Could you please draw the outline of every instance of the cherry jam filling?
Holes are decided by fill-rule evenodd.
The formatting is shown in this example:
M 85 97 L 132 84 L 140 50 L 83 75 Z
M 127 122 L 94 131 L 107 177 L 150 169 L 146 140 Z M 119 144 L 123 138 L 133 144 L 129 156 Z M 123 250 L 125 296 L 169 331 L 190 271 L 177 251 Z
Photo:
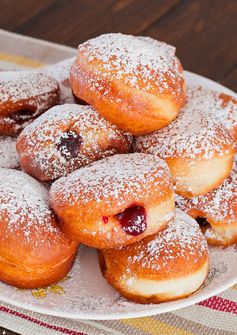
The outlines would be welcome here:
M 201 230 L 204 235 L 206 231 L 206 230 L 210 228 L 210 224 L 207 222 L 205 218 L 197 217 L 196 220 L 199 225 Z
M 34 112 L 30 110 L 20 110 L 16 112 L 12 114 L 11 114 L 10 118 L 16 122 L 19 123 L 23 123 L 32 119 L 33 117 Z
M 109 220 L 108 216 L 102 216 L 102 221 L 106 224 L 107 224 Z
M 121 225 L 123 230 L 128 234 L 134 236 L 136 236 L 143 233 L 147 228 L 147 217 L 146 212 L 144 207 L 140 206 L 133 206 L 128 208 L 124 211 L 120 213 L 115 216 L 119 221 Z
M 82 142 L 82 137 L 74 132 L 73 131 L 69 131 L 64 133 L 63 133 L 59 140 L 57 144 L 57 148 L 60 152 L 63 157 L 67 160 L 69 160 L 73 158 L 75 158 L 79 155 L 80 149 Z
M 201 227 L 205 227 L 209 226 L 209 224 L 206 220 L 205 218 L 197 217 L 196 220 Z

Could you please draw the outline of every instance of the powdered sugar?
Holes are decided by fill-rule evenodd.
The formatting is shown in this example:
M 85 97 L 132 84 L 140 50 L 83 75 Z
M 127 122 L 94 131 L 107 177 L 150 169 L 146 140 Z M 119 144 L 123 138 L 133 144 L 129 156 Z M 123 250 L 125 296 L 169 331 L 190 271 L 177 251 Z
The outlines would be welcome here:
M 0 72 L 0 100 L 1 104 L 9 102 L 15 103 L 22 100 L 26 100 L 34 98 L 36 105 L 39 101 L 37 99 L 39 96 L 46 95 L 44 100 L 47 101 L 47 94 L 52 91 L 57 90 L 57 84 L 55 80 L 41 73 L 32 72 L 28 71 L 8 71 L 4 72 Z
M 41 70 L 40 71 L 56 79 L 59 85 L 60 91 L 60 102 L 61 104 L 68 103 L 73 103 L 75 102 L 70 85 L 69 79 L 71 66 L 74 60 L 75 60 L 75 56 L 71 58 L 67 59 L 57 63 L 45 67 Z
M 51 244 L 54 241 L 44 241 L 43 238 L 44 234 L 50 232 L 54 234 L 59 234 L 60 232 L 59 228 L 53 226 L 52 223 L 53 214 L 48 205 L 48 191 L 44 186 L 23 172 L 14 170 L 4 169 L 0 169 L 0 215 L 1 219 L 8 223 L 4 233 L 4 236 L 0 236 L 3 239 L 10 235 L 10 236 L 20 234 L 23 239 L 23 243 L 28 243 L 30 240 L 32 232 L 33 232 L 35 240 L 37 244 L 47 243 Z
M 175 218 L 170 222 L 166 228 L 155 235 L 147 241 L 143 240 L 135 245 L 120 248 L 125 251 L 132 247 L 134 255 L 128 258 L 128 262 L 132 264 L 139 263 L 143 268 L 159 270 L 160 263 L 165 267 L 170 261 L 174 261 L 178 258 L 183 258 L 186 262 L 194 258 L 194 255 L 202 256 L 205 251 L 207 251 L 207 244 L 196 221 L 179 209 L 175 209 Z M 195 257 L 194 262 L 199 261 Z
M 40 170 L 42 174 L 50 179 L 54 179 L 67 174 L 80 167 L 88 164 L 95 160 L 112 155 L 118 152 L 128 152 L 133 139 L 131 135 L 123 132 L 116 127 L 105 120 L 90 106 L 84 106 L 73 104 L 66 104 L 54 107 L 46 112 L 27 127 L 19 136 L 18 143 L 23 142 L 19 150 L 21 158 L 27 157 L 31 160 L 31 165 Z M 81 139 L 80 150 L 76 156 L 67 158 L 67 153 L 63 154 L 62 149 L 58 145 L 60 141 L 69 131 L 79 135 Z
M 3 168 L 15 168 L 19 166 L 19 160 L 18 155 L 16 149 L 16 139 L 12 137 L 0 137 L 0 167 Z
M 59 98 L 58 85 L 55 80 L 41 73 L 22 71 L 7 71 L 5 72 L 0 72 L 0 128 L 7 129 L 9 130 L 3 132 L 1 131 L 2 134 L 9 134 L 14 135 L 16 134 L 35 118 L 49 108 L 56 104 Z
M 237 127 L 237 100 L 233 97 L 210 90 L 208 90 L 200 86 L 191 86 L 187 88 L 187 94 L 188 100 L 192 100 L 196 105 L 196 107 L 200 110 L 206 111 L 212 114 L 225 125 L 228 129 L 232 131 L 233 127 Z
M 222 224 L 231 224 L 237 222 L 237 164 L 235 161 L 233 169 L 229 177 L 224 181 L 223 185 L 212 191 L 204 195 L 187 199 L 177 195 L 176 199 L 178 207 L 187 212 L 191 210 L 197 210 L 204 213 L 205 217 L 210 217 L 212 221 L 218 222 L 222 221 Z
M 212 95 L 209 96 L 209 99 L 202 99 L 202 95 L 193 98 L 189 92 L 187 103 L 181 110 L 177 118 L 166 127 L 154 133 L 139 137 L 136 140 L 135 150 L 138 151 L 150 153 L 157 155 L 164 159 L 172 157 L 172 158 L 205 159 L 210 159 L 215 155 L 223 156 L 231 151 L 235 145 L 232 137 L 223 125 L 219 121 L 214 114 L 214 107 L 215 101 L 212 100 Z
M 153 192 L 154 188 L 160 190 L 162 186 L 170 184 L 170 175 L 166 163 L 158 158 L 151 155 L 143 154 L 128 154 L 126 155 L 115 155 L 93 163 L 86 167 L 78 170 L 74 172 L 67 177 L 60 179 L 53 184 L 51 188 L 51 194 L 53 198 L 56 193 L 64 201 L 74 204 L 84 204 L 93 201 L 99 203 L 103 201 L 104 206 L 110 206 L 113 200 L 118 206 L 122 206 L 127 196 L 137 194 L 137 199 L 140 197 L 144 198 L 149 196 L 150 192 Z
M 104 78 L 108 77 L 114 80 L 122 80 L 131 87 L 136 88 L 154 93 L 161 92 L 169 87 L 173 83 L 177 84 L 183 78 L 181 69 L 178 61 L 175 55 L 175 48 L 165 43 L 146 37 L 127 35 L 116 33 L 111 34 L 105 34 L 79 45 L 79 52 L 85 56 L 89 62 L 98 61 L 103 71 L 102 75 Z M 94 85 L 95 89 L 100 90 L 100 82 L 96 80 L 90 84 Z

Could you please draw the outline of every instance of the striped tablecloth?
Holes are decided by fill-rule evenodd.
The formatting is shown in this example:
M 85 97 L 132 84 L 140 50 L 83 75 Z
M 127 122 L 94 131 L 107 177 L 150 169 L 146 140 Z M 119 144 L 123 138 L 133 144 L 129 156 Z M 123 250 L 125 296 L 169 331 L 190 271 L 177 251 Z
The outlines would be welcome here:
M 0 324 L 1 326 L 25 335 L 63 334 L 76 335 L 106 335 L 110 334 L 119 335 L 125 334 L 138 335 L 150 334 L 157 335 L 220 335 L 237 335 L 237 285 L 217 296 L 211 298 L 198 304 L 171 313 L 167 313 L 152 317 L 140 318 L 115 321 L 76 321 L 39 314 L 20 309 L 0 301 Z M 0 30 L 0 69 L 33 68 L 56 62 L 75 55 L 76 50 L 72 48 L 34 39 Z

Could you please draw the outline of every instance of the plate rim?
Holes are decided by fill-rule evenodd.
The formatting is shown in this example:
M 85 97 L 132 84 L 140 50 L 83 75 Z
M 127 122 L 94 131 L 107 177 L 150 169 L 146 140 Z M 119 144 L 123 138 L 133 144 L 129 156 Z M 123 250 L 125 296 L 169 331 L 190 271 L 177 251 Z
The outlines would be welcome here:
M 21 303 L 12 299 L 4 298 L 3 302 L 11 305 L 15 307 L 34 312 L 38 313 L 42 315 L 46 315 L 69 319 L 74 320 L 94 320 L 98 321 L 128 319 L 146 317 L 157 315 L 181 309 L 190 306 L 194 305 L 198 303 L 214 296 L 221 293 L 237 283 L 237 278 L 229 281 L 214 290 L 203 295 L 201 301 L 199 296 L 193 296 L 192 302 L 186 298 L 175 300 L 170 302 L 164 310 L 157 311 L 155 307 L 160 305 L 158 304 L 151 304 L 152 306 L 154 305 L 154 309 L 144 311 L 144 310 L 128 313 L 129 312 L 122 313 L 120 312 L 116 313 L 116 312 L 108 314 L 104 313 L 98 314 L 93 314 L 93 312 L 83 313 L 82 314 L 62 311 L 60 314 L 56 311 L 43 307 L 38 306 L 36 307 L 33 305 L 25 303 Z M 180 305 L 176 309 L 176 303 Z M 142 306 L 146 306 L 148 305 L 139 304 Z M 2 297 L 0 294 L 0 300 Z

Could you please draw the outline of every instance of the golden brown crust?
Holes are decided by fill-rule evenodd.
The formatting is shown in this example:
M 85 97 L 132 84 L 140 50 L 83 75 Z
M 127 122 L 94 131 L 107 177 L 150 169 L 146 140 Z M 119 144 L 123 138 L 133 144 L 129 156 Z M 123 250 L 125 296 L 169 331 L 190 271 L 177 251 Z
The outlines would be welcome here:
M 187 86 L 187 100 L 191 100 L 198 108 L 204 110 L 208 112 L 218 120 L 221 121 L 234 137 L 236 140 L 237 136 L 237 99 L 234 97 L 224 93 L 221 93 L 217 91 L 209 90 L 201 86 Z
M 41 73 L 21 71 L 7 71 L 5 72 L 0 72 L 0 135 L 16 135 L 28 124 L 41 114 L 51 107 L 57 104 L 59 100 L 59 88 L 56 80 Z
M 147 134 L 148 133 L 164 127 L 176 117 L 180 108 L 185 103 L 185 86 L 182 67 L 179 61 L 175 56 L 174 48 L 165 44 L 151 39 L 118 34 L 108 34 L 89 41 L 79 46 L 78 56 L 72 67 L 70 80 L 74 94 L 83 100 L 94 106 L 102 116 L 122 129 L 130 132 L 135 135 Z M 104 55 L 103 42 L 108 45 L 108 53 Z M 116 38 L 117 48 L 112 48 L 114 39 Z M 103 41 L 100 49 L 100 40 Z M 141 50 L 135 50 L 140 46 Z M 129 68 L 125 64 L 131 64 Z M 156 54 L 151 53 L 154 49 Z M 163 55 L 164 59 L 160 56 Z
M 17 142 L 17 148 L 19 155 L 21 168 L 28 173 L 43 181 L 50 181 L 66 175 L 81 167 L 108 156 L 118 153 L 128 153 L 132 144 L 133 139 L 132 135 L 125 133 L 102 118 L 92 107 L 73 104 L 66 104 L 53 107 L 36 120 L 26 127 L 19 136 Z
M 209 160 L 231 154 L 234 155 L 237 149 L 233 136 L 215 116 L 206 110 L 194 100 L 190 99 L 181 111 L 176 119 L 166 127 L 154 133 L 142 136 L 136 138 L 135 151 L 144 152 L 157 155 L 166 160 L 170 159 L 191 160 Z
M 222 185 L 206 194 L 188 199 L 177 195 L 176 201 L 179 208 L 180 208 L 194 218 L 205 218 L 211 226 L 211 228 L 207 226 L 203 227 L 203 230 L 207 239 L 210 244 L 219 245 L 230 245 L 237 242 L 237 196 L 236 192 L 237 184 L 237 164 L 235 161 L 233 168 L 229 176 L 224 181 Z M 211 230 L 212 227 L 213 233 Z
M 172 218 L 172 211 L 174 208 L 173 201 L 173 197 L 166 201 L 170 203 L 167 206 L 167 212 L 168 214 L 160 216 L 155 217 L 156 221 L 152 218 L 147 220 L 147 229 L 142 233 L 138 235 L 134 236 L 128 235 L 121 227 L 120 223 L 112 216 L 107 219 L 109 221 L 105 224 L 101 219 L 97 222 L 90 224 L 85 225 L 85 221 L 78 221 L 75 219 L 72 226 L 62 220 L 60 226 L 65 235 L 69 237 L 67 238 L 73 239 L 79 242 L 94 248 L 101 249 L 114 248 L 123 245 L 128 245 L 139 241 L 143 239 L 144 237 L 155 234 L 158 231 L 166 227 L 168 223 Z M 149 213 L 151 209 L 144 205 L 145 210 Z
M 1 218 L 0 223 L 0 280 L 19 287 L 26 288 L 35 288 L 49 285 L 58 281 L 64 277 L 70 269 L 72 265 L 77 251 L 78 243 L 67 239 L 61 231 L 56 218 L 53 214 L 48 205 L 48 193 L 46 189 L 34 179 L 22 172 L 13 170 L 4 169 L 0 169 L 1 181 L 0 213 Z
M 107 268 L 104 255 L 102 250 L 98 250 L 98 256 L 99 264 L 103 277 L 107 280 L 109 284 L 113 287 L 123 296 L 127 299 L 136 303 L 145 304 L 156 304 L 164 302 L 173 301 L 184 298 L 190 296 L 190 292 L 185 294 L 184 293 L 177 296 L 176 297 L 166 293 L 162 294 L 162 293 L 145 296 L 143 296 L 139 294 L 134 294 L 130 292 L 120 285 L 119 278 L 115 275 L 114 277 L 107 273 Z
M 148 235 L 154 233 L 163 227 L 172 217 L 174 205 L 173 191 L 171 179 L 165 163 L 152 155 L 130 154 L 126 155 L 117 155 L 106 158 L 74 172 L 67 177 L 59 179 L 51 186 L 50 199 L 51 205 L 61 220 L 61 227 L 67 235 L 74 239 L 94 247 L 101 248 L 106 248 L 135 242 Z M 143 234 L 136 236 L 132 236 L 125 233 L 116 217 L 116 215 L 133 206 L 140 206 L 144 207 L 147 214 L 147 228 Z
M 37 266 L 29 266 L 31 265 L 24 266 L 24 262 L 16 263 L 12 260 L 7 259 L 0 257 L 0 280 L 16 287 L 28 289 L 46 287 L 61 280 L 66 277 L 72 266 L 74 262 L 76 256 L 75 247 L 79 245 L 73 243 L 71 247 L 71 252 L 68 256 L 61 260 L 57 263 L 55 260 L 51 263 Z
M 200 271 L 204 270 L 204 274 L 207 274 L 208 248 L 205 239 L 200 230 L 197 223 L 180 210 L 176 210 L 176 215 L 174 221 L 171 221 L 165 229 L 152 236 L 150 236 L 137 243 L 124 247 L 113 249 L 101 250 L 99 253 L 99 261 L 102 273 L 106 280 L 123 295 L 131 300 L 142 303 L 156 303 L 175 299 L 190 295 L 192 293 L 184 290 L 181 294 L 177 296 L 170 294 L 169 289 L 163 291 L 156 294 L 150 294 L 143 291 L 144 295 L 142 293 L 138 294 L 139 290 L 139 283 L 135 289 L 134 283 L 138 282 L 142 283 L 147 281 L 151 285 L 161 285 L 165 282 L 168 287 L 170 281 L 178 281 L 194 275 Z M 194 287 L 194 291 L 202 284 L 199 282 L 199 286 Z M 177 290 L 179 289 L 177 282 Z
M 177 118 L 166 127 L 151 134 L 137 137 L 134 146 L 134 151 L 153 154 L 165 159 L 170 169 L 174 182 L 176 192 L 181 195 L 189 197 L 204 194 L 219 186 L 229 174 L 231 170 L 234 156 L 237 149 L 235 141 L 232 135 L 224 125 L 219 121 L 227 117 L 225 112 L 220 104 L 219 95 L 217 99 L 213 92 L 203 90 L 207 97 L 206 101 L 202 95 L 197 88 L 188 88 L 188 101 L 180 112 Z M 219 106 L 219 117 L 214 113 L 216 104 Z

